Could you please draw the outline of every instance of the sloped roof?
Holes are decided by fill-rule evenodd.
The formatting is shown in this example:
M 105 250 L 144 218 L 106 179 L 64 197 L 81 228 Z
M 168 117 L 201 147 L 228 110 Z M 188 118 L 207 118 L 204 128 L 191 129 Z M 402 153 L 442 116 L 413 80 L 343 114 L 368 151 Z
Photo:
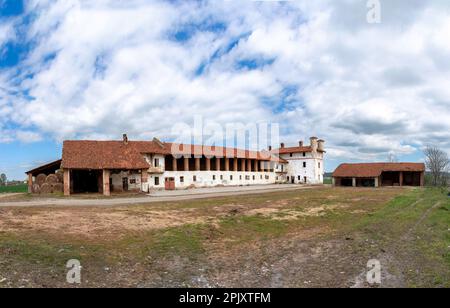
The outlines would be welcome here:
M 384 172 L 425 172 L 425 165 L 422 163 L 358 163 L 356 164 L 342 164 L 337 168 L 333 174 L 333 177 L 352 177 L 361 178 L 372 177 L 376 177 L 380 176 Z
M 45 173 L 49 171 L 50 169 L 50 173 L 52 173 L 60 168 L 62 160 L 60 159 L 40 166 L 26 172 L 24 173 L 28 174 L 37 175 L 41 173 Z
M 63 147 L 62 168 L 75 169 L 126 169 L 131 170 L 146 169 L 150 167 L 142 154 L 183 155 L 187 154 L 223 157 L 232 158 L 245 158 L 269 161 L 287 162 L 267 152 L 259 152 L 229 148 L 209 146 L 187 145 L 183 145 L 171 143 L 164 143 L 153 141 L 130 141 L 126 144 L 122 141 L 82 141 L 65 141 Z

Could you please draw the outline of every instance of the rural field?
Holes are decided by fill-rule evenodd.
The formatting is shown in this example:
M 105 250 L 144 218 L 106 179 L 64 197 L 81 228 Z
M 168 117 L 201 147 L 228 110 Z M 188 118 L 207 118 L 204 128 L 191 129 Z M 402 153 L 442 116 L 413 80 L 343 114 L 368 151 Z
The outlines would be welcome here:
M 82 266 L 82 287 L 369 287 L 365 281 L 368 259 L 379 259 L 382 266 L 382 287 L 450 287 L 450 200 L 445 192 L 437 189 L 402 188 L 365 189 L 361 188 L 321 188 L 315 189 L 232 197 L 108 207 L 103 206 L 81 207 L 0 207 L 0 287 L 67 287 L 65 264 L 70 259 L 79 259 Z

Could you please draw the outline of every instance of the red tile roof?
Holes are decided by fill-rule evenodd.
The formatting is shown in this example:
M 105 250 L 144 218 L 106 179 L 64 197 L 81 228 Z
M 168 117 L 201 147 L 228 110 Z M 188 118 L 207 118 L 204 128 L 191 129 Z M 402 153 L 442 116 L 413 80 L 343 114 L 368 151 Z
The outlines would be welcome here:
M 300 153 L 307 152 L 305 153 L 312 152 L 312 148 L 309 146 L 304 146 L 300 147 L 290 147 L 280 148 L 272 151 L 275 153 L 282 154 Z
M 247 158 L 268 161 L 287 162 L 267 152 L 259 152 L 230 148 L 192 145 L 182 145 L 170 143 L 163 143 L 155 141 L 130 141 L 126 144 L 122 141 L 65 141 L 63 147 L 62 168 L 75 169 L 120 169 L 131 170 L 146 169 L 150 167 L 142 154 L 155 154 L 170 155 L 175 154 L 182 155 L 187 154 L 235 158 Z
M 380 176 L 384 172 L 425 172 L 425 165 L 422 163 L 360 163 L 358 164 L 342 164 L 337 168 L 333 174 L 333 177 L 348 177 L 365 178 L 376 177 Z

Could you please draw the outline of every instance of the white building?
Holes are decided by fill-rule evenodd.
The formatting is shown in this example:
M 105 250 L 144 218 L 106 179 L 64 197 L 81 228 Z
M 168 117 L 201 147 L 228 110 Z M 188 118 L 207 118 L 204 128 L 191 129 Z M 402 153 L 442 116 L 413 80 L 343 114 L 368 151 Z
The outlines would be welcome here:
M 122 141 L 64 141 L 62 160 L 47 166 L 43 166 L 29 172 L 30 190 L 33 191 L 33 181 L 39 173 L 51 173 L 60 168 L 64 170 L 64 192 L 66 196 L 74 193 L 99 192 L 109 196 L 112 192 L 165 190 L 223 186 L 259 185 L 280 183 L 311 184 L 323 183 L 324 165 L 324 141 L 312 137 L 310 146 L 303 146 L 303 142 L 296 147 L 286 148 L 283 143 L 279 149 L 260 152 L 211 146 L 184 145 L 161 142 L 157 139 L 150 141 L 130 141 L 125 134 Z

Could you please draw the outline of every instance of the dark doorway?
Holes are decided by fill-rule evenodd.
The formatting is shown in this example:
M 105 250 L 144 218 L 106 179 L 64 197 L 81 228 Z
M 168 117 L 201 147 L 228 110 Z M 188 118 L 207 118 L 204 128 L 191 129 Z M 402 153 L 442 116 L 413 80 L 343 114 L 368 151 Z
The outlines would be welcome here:
M 99 185 L 102 185 L 102 176 L 101 171 L 95 170 L 73 170 L 71 175 L 73 183 L 73 193 L 100 193 Z
M 382 175 L 382 186 L 399 186 L 400 184 L 400 172 L 383 172 Z
M 122 179 L 123 185 L 123 191 L 128 191 L 128 178 L 124 178 Z
M 357 179 L 357 186 L 360 187 L 375 187 L 375 179 L 371 178 L 360 178 L 362 179 Z
M 339 181 L 341 182 L 341 186 L 349 187 L 353 186 L 353 179 L 351 178 L 343 178 Z

